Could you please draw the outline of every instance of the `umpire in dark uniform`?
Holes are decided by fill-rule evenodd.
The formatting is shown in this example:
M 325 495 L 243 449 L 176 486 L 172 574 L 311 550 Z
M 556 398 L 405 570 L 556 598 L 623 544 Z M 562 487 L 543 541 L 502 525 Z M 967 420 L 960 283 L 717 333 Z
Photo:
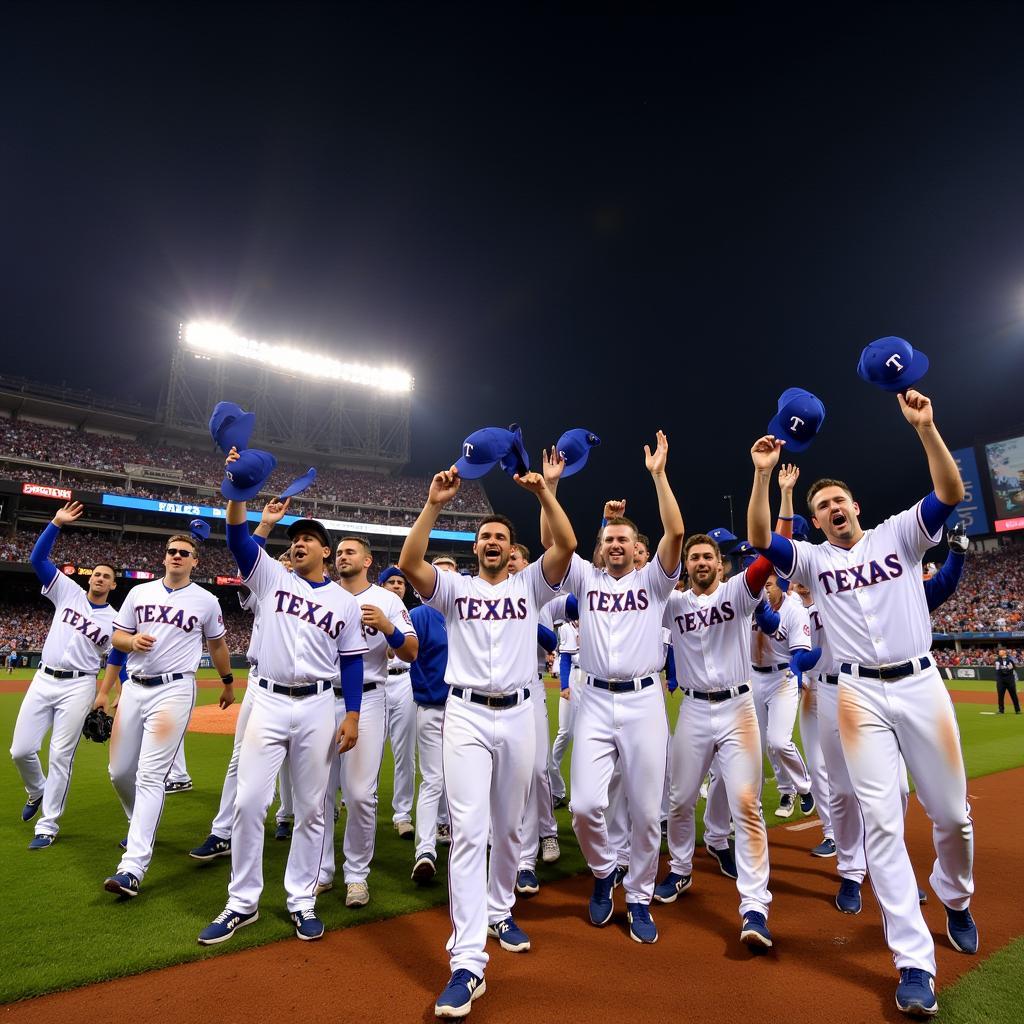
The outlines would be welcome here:
M 1021 713 L 1016 687 L 1016 662 L 1009 657 L 1005 649 L 999 649 L 995 664 L 998 706 L 998 714 L 1004 714 L 1005 694 L 1009 693 L 1016 715 Z

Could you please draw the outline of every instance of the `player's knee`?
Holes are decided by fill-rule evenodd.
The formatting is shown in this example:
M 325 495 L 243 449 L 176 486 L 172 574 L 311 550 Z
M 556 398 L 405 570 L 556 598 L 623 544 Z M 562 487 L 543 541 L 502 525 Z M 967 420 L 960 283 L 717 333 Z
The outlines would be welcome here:
M 10 750 L 10 755 L 16 764 L 21 765 L 31 761 L 38 751 L 32 749 L 31 745 L 21 742 L 15 741 Z

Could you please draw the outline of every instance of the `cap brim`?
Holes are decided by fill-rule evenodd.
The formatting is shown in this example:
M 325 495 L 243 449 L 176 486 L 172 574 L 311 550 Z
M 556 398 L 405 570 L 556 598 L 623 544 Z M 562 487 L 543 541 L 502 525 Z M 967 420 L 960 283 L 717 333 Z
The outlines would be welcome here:
M 486 464 L 472 463 L 461 457 L 454 465 L 461 479 L 477 479 L 484 476 L 498 463 L 498 459 Z
M 324 546 L 333 550 L 333 540 L 324 526 L 316 520 L 306 519 L 300 519 L 289 525 L 286 531 L 287 536 L 293 540 L 297 534 L 305 532 L 317 536 Z
M 314 467 L 310 467 L 306 474 L 304 474 L 292 482 L 278 497 L 284 499 L 301 493 L 310 487 L 315 480 L 317 475 L 317 471 Z
M 240 488 L 232 481 L 225 476 L 221 486 L 221 492 L 223 496 L 230 500 L 245 502 L 256 496 L 263 489 L 270 474 L 248 488 Z

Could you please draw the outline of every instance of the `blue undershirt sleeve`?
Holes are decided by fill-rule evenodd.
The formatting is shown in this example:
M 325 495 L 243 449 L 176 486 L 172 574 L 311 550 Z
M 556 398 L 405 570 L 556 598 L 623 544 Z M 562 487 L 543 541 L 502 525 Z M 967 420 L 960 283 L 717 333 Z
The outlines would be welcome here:
M 342 690 L 346 708 L 346 712 L 359 712 L 361 708 L 363 680 L 363 658 L 361 654 L 348 654 L 339 656 L 339 664 Z
M 538 644 L 548 653 L 552 653 L 556 650 L 558 643 L 558 637 L 552 630 L 542 624 L 538 624 L 537 631 Z
M 558 671 L 561 691 L 569 688 L 571 675 L 571 655 L 568 653 L 562 653 L 559 659 L 559 666 Z
M 259 555 L 260 547 L 251 536 L 247 523 L 233 524 L 228 523 L 226 529 L 228 546 L 241 571 L 243 578 L 247 578 L 252 572 Z
M 794 570 L 795 550 L 791 540 L 773 532 L 771 536 L 771 542 L 768 548 L 759 549 L 785 577 Z
M 965 561 L 965 554 L 951 550 L 948 554 L 946 561 L 936 575 L 924 582 L 924 588 L 929 612 L 934 611 L 946 601 L 955 591 L 959 583 Z
M 575 595 L 570 594 L 567 598 L 565 612 L 566 618 L 576 623 L 579 618 L 579 610 L 578 601 Z
M 58 570 L 49 558 L 53 546 L 61 530 L 51 522 L 46 527 L 37 540 L 30 555 L 30 561 L 37 576 L 45 587 L 51 586 Z
M 781 619 L 779 613 L 770 606 L 767 601 L 762 599 L 755 609 L 755 620 L 759 628 L 767 635 L 772 635 L 778 630 Z
M 665 669 L 667 686 L 670 693 L 674 692 L 678 687 L 679 683 L 676 674 L 676 670 L 673 646 L 669 645 L 667 651 Z
M 128 657 L 127 653 L 113 647 L 107 659 L 107 665 L 121 666 L 125 665 Z
M 957 505 L 947 505 L 938 498 L 933 490 L 921 502 L 921 518 L 930 536 L 938 532 Z

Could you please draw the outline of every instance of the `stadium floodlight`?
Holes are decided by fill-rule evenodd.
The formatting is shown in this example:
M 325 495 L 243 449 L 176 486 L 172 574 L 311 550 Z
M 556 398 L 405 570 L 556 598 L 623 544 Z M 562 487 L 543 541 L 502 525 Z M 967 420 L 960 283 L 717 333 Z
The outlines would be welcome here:
M 182 328 L 181 335 L 183 344 L 200 357 L 233 358 L 259 363 L 289 374 L 322 380 L 349 383 L 394 393 L 409 392 L 413 389 L 414 379 L 408 372 L 394 367 L 375 366 L 339 360 L 324 355 L 298 349 L 290 345 L 264 342 L 241 337 L 225 325 L 207 322 L 192 322 Z

